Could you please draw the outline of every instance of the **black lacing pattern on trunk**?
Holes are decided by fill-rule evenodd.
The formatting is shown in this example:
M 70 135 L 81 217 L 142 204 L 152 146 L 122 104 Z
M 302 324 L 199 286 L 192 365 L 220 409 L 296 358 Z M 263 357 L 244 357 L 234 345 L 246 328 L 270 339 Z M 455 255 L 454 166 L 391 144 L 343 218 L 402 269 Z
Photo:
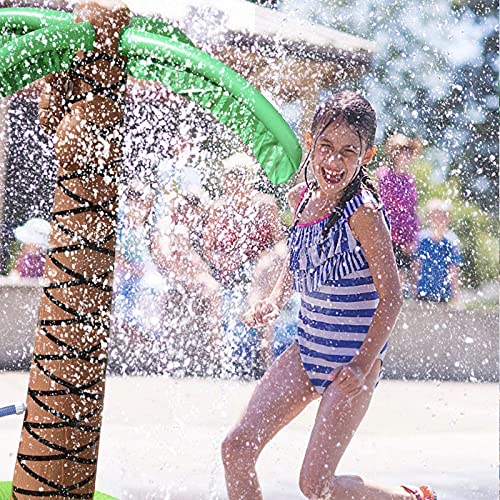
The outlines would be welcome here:
M 26 415 L 23 427 L 32 438 L 51 450 L 47 455 L 18 454 L 17 460 L 22 469 L 44 487 L 33 491 L 13 486 L 13 498 L 17 500 L 16 494 L 31 497 L 62 497 L 70 499 L 91 499 L 94 493 L 77 493 L 77 491 L 95 479 L 95 470 L 79 482 L 65 486 L 44 477 L 30 467 L 31 463 L 63 460 L 86 465 L 96 465 L 98 458 L 84 458 L 83 453 L 98 446 L 99 441 L 100 425 L 88 425 L 89 420 L 101 414 L 103 406 L 102 390 L 94 387 L 103 381 L 107 362 L 105 351 L 110 324 L 112 281 L 113 273 L 112 269 L 88 277 L 64 265 L 59 256 L 83 250 L 91 250 L 97 255 L 114 257 L 115 251 L 105 247 L 115 238 L 116 214 L 114 208 L 117 202 L 117 195 L 98 203 L 87 200 L 70 189 L 67 184 L 79 180 L 83 183 L 88 179 L 108 176 L 116 184 L 116 177 L 121 160 L 113 160 L 104 165 L 89 165 L 87 169 L 69 173 L 58 177 L 57 187 L 66 196 L 81 206 L 54 212 L 52 216 L 52 227 L 69 237 L 74 244 L 49 248 L 46 260 L 67 276 L 67 280 L 49 284 L 42 290 L 46 299 L 70 318 L 64 319 L 44 319 L 39 322 L 39 332 L 55 346 L 58 354 L 34 354 L 33 363 L 39 372 L 58 385 L 57 389 L 45 390 L 28 389 L 28 397 L 42 409 L 57 418 L 57 423 L 29 422 L 29 411 Z M 92 54 L 73 64 L 69 77 L 81 79 L 93 87 L 90 93 L 108 98 L 121 107 L 125 100 L 115 93 L 126 83 L 126 73 L 113 85 L 104 86 L 82 74 L 81 67 L 103 59 L 124 69 L 125 63 L 104 53 Z M 56 375 L 45 365 L 46 361 L 66 361 L 68 360 L 84 361 L 102 367 L 96 377 L 84 383 L 74 383 Z M 109 300 L 96 301 L 96 310 L 83 313 L 58 299 L 55 294 L 57 290 L 81 286 L 94 288 L 109 296 Z M 71 216 L 76 216 L 85 213 L 100 214 L 108 219 L 109 232 L 103 237 L 96 241 L 75 232 L 66 224 Z M 68 343 L 57 335 L 58 327 L 64 329 L 72 325 L 86 328 L 94 333 L 98 340 L 93 345 L 80 349 Z M 46 436 L 40 434 L 47 430 L 65 428 L 76 429 L 82 433 L 82 441 L 86 443 L 74 449 L 68 449 L 52 441 Z M 46 399 L 62 397 L 74 394 L 89 403 L 89 411 L 83 414 L 69 415 L 53 407 Z M 119 140 L 110 133 L 123 125 L 123 119 L 118 123 L 99 132 L 101 136 L 115 142 Z M 88 94 L 69 97 L 68 104 L 87 98 Z
M 86 83 L 92 87 L 91 94 L 108 98 L 120 106 L 125 106 L 125 100 L 121 95 L 117 93 L 127 82 L 127 75 L 125 71 L 126 62 L 122 60 L 116 59 L 106 53 L 97 52 L 86 56 L 82 59 L 75 59 L 72 64 L 68 72 L 70 77 L 70 82 L 74 79 L 79 79 Z M 113 66 L 118 66 L 122 72 L 122 76 L 115 83 L 105 86 L 89 76 L 82 73 L 81 68 L 89 64 L 93 64 L 101 60 L 105 60 Z M 69 105 L 87 99 L 89 93 L 73 95 L 70 93 L 66 101 L 67 111 L 69 113 Z

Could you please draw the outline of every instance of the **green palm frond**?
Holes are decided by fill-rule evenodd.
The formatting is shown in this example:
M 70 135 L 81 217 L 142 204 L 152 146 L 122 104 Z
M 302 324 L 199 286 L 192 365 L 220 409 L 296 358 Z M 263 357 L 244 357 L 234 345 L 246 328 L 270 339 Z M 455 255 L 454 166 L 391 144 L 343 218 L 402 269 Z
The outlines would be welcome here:
M 189 45 L 162 36 L 141 32 L 129 26 L 122 31 L 119 49 L 122 55 L 127 57 L 127 72 L 136 78 L 157 81 L 178 94 L 203 107 L 236 134 L 242 142 L 249 146 L 271 181 L 277 184 L 285 182 L 296 172 L 301 160 L 301 148 L 291 129 L 274 107 L 252 85 L 230 68 L 207 54 Z

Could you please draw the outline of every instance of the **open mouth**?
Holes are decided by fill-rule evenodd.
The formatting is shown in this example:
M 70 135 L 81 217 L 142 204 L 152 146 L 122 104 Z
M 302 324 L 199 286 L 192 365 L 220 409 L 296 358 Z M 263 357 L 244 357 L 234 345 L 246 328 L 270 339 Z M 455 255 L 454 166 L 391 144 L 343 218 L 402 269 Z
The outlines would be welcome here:
M 345 172 L 338 172 L 328 171 L 323 168 L 322 171 L 323 178 L 325 179 L 327 183 L 332 184 L 339 184 L 344 178 Z

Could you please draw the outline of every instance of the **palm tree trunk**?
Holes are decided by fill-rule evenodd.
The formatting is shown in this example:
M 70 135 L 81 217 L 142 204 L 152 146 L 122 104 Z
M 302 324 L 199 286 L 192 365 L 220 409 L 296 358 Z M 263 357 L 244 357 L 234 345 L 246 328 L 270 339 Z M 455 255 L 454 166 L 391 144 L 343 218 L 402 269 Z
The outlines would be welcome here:
M 122 152 L 122 127 L 126 86 L 125 62 L 117 53 L 118 33 L 130 20 L 128 9 L 122 4 L 111 6 L 88 1 L 75 7 L 75 22 L 90 21 L 97 32 L 92 54 L 78 54 L 71 69 L 67 74 L 49 78 L 41 104 L 40 121 L 48 132 L 56 130 L 54 143 L 59 166 L 51 224 L 52 228 L 45 272 L 49 284 L 45 287 L 39 311 L 39 322 L 35 337 L 34 357 L 30 373 L 27 406 L 14 475 L 12 498 L 26 500 L 40 497 L 63 498 L 92 498 L 94 493 L 104 392 L 110 322 L 117 207 L 117 181 Z

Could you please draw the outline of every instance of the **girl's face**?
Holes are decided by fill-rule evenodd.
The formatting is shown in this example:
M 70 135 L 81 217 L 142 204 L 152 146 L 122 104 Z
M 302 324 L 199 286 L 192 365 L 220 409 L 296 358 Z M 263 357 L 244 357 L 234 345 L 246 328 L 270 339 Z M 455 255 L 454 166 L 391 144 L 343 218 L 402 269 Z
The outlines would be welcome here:
M 365 154 L 364 147 L 360 140 L 360 136 L 342 119 L 337 119 L 329 125 L 321 135 L 315 138 L 316 142 L 308 135 L 308 144 L 313 147 L 312 153 L 312 169 L 321 191 L 329 197 L 337 195 L 349 185 L 358 173 L 361 165 L 370 161 L 375 152 L 375 148 L 371 148 Z

